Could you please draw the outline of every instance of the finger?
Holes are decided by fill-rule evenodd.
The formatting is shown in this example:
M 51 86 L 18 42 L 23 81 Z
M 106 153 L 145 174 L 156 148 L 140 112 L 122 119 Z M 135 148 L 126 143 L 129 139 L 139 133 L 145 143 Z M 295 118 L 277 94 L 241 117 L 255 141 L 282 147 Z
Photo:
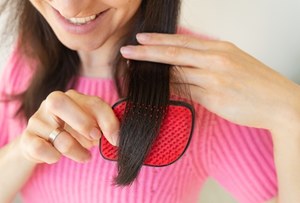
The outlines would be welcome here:
M 119 120 L 118 119 L 109 105 L 103 101 L 98 97 L 93 97 L 84 95 L 77 92 L 73 90 L 70 90 L 66 92 L 66 94 L 84 108 L 84 110 L 88 112 L 96 121 L 104 135 L 111 144 L 116 145 L 118 144 L 118 134 L 120 126 Z
M 200 87 L 205 89 L 213 84 L 215 79 L 214 78 L 214 74 L 216 74 L 212 71 L 208 71 L 204 69 L 200 69 L 189 67 L 176 67 L 175 74 L 176 78 L 174 79 L 179 78 L 180 82 L 191 85 Z
M 49 136 L 51 132 L 56 128 L 52 127 L 39 119 L 34 115 L 29 119 L 28 126 L 28 131 L 35 135 L 36 137 L 38 136 L 45 143 L 52 148 L 49 149 L 55 150 L 54 149 L 58 152 L 56 153 L 62 154 L 67 157 L 75 161 L 80 162 L 84 162 L 90 159 L 91 156 L 89 151 L 77 141 L 74 137 L 70 135 L 70 133 L 64 130 L 65 131 L 60 132 L 55 140 L 54 139 L 53 145 L 48 142 Z M 37 147 L 31 147 L 34 149 Z M 33 139 L 32 135 L 30 138 Z M 39 144 L 38 147 L 40 147 Z
M 28 132 L 22 136 L 22 144 L 21 146 L 24 150 L 24 154 L 28 159 L 33 161 L 37 163 L 46 163 L 51 164 L 55 163 L 60 159 L 61 155 L 61 153 L 56 149 L 48 142 L 40 137 L 31 133 Z
M 48 141 L 50 133 L 56 128 L 60 126 L 55 126 L 55 124 L 49 124 L 49 122 L 41 120 L 41 116 L 40 113 L 35 113 L 29 120 L 27 129 L 31 132 L 40 137 Z M 74 137 L 84 148 L 89 149 L 93 146 L 94 146 L 93 142 L 89 139 L 86 138 L 73 129 L 67 124 L 65 124 L 63 128 L 66 131 Z M 55 127 L 52 126 L 54 125 Z
M 74 138 L 66 131 L 62 131 L 53 142 L 53 146 L 62 154 L 67 157 L 77 162 L 85 162 L 89 160 L 90 160 L 91 156 L 90 152 L 82 146 L 80 145 L 78 141 Z
M 175 79 L 171 78 L 171 85 L 174 86 L 175 90 L 177 90 L 178 86 L 180 91 L 182 87 L 187 88 L 189 88 L 187 90 L 191 95 L 193 100 L 197 99 L 195 93 L 199 93 L 203 94 L 210 90 L 207 88 L 207 84 L 209 87 L 209 83 L 208 78 L 205 77 L 204 74 L 201 74 L 201 71 L 194 71 L 193 68 L 183 67 L 175 67 L 174 70 Z M 199 96 L 199 94 L 196 95 Z
M 198 50 L 215 50 L 222 51 L 231 49 L 235 47 L 233 44 L 228 42 L 216 40 L 205 40 L 200 38 L 200 37 L 188 35 L 178 34 L 172 34 L 150 33 L 138 33 L 136 36 L 138 42 L 144 45 L 155 45 L 174 46 L 181 47 Z
M 212 62 L 210 53 L 186 48 L 171 46 L 128 46 L 120 48 L 121 53 L 125 58 L 130 59 L 141 61 L 145 61 L 161 63 L 175 65 L 184 66 L 188 66 L 200 68 L 209 68 Z
M 198 86 L 193 85 L 189 85 L 189 87 L 191 94 L 192 100 L 205 106 L 206 102 L 205 98 L 207 94 L 205 93 L 207 93 L 205 89 L 201 88 Z
M 70 126 L 66 124 L 64 127 L 65 132 L 66 131 L 80 143 L 80 145 L 87 149 L 91 149 L 94 146 L 98 146 L 99 140 L 91 140 L 87 139 L 82 135 L 75 130 L 70 127 Z
M 101 137 L 101 133 L 98 126 L 96 121 L 89 115 L 74 101 L 67 95 L 61 92 L 55 91 L 57 92 L 52 92 L 47 98 L 45 103 L 47 111 L 51 114 L 58 117 L 70 126 L 88 139 L 92 140 L 94 139 L 98 139 Z

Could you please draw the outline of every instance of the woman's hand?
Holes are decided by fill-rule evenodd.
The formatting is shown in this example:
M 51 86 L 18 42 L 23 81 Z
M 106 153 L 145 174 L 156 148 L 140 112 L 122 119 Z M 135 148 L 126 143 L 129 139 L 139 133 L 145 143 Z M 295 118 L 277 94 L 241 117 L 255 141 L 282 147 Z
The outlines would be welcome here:
M 72 90 L 65 92 L 54 92 L 49 95 L 34 115 L 29 120 L 27 127 L 20 138 L 20 144 L 23 154 L 28 159 L 36 163 L 41 163 L 45 162 L 50 164 L 58 161 L 62 155 L 78 162 L 84 162 L 90 159 L 90 153 L 88 149 L 97 144 L 101 136 L 101 130 L 111 144 L 116 145 L 117 135 L 119 128 L 119 122 L 110 106 L 97 97 L 87 96 Z M 54 141 L 53 144 L 48 141 L 50 133 L 58 127 L 63 128 L 63 130 Z
M 184 35 L 154 34 L 144 33 L 137 35 L 137 40 L 142 45 L 122 47 L 121 52 L 124 57 L 130 59 L 164 63 L 173 65 L 177 67 L 182 76 L 183 81 L 189 84 L 193 100 L 197 101 L 211 111 L 233 122 L 243 125 L 265 128 L 271 130 L 277 130 L 277 127 L 282 128 L 282 124 L 287 128 L 297 126 L 300 119 L 300 88 L 295 84 L 268 67 L 230 43 L 221 41 L 207 40 L 202 40 L 195 37 Z

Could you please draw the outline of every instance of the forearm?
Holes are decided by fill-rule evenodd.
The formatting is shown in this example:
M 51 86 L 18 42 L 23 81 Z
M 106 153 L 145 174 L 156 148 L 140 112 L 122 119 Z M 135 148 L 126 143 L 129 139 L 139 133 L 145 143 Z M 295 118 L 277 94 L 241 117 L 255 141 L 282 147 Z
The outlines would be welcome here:
M 300 127 L 297 128 L 288 130 L 284 133 L 274 132 L 273 135 L 275 163 L 277 171 L 278 181 L 278 190 L 279 188 L 278 201 L 280 203 L 300 203 Z M 300 120 L 298 125 L 300 126 Z
M 11 202 L 14 197 L 26 182 L 31 175 L 35 167 L 35 164 L 25 159 L 22 155 L 18 147 L 17 147 L 19 137 L 9 144 L 0 149 L 0 183 L 1 187 L 0 194 L 0 202 L 6 203 Z

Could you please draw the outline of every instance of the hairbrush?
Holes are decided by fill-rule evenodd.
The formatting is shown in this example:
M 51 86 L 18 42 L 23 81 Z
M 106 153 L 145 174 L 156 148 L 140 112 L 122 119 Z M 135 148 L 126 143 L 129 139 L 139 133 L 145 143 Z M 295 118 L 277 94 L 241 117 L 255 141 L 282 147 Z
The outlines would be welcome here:
M 166 110 L 166 113 L 162 121 L 159 131 L 143 164 L 149 166 L 158 166 L 156 167 L 166 166 L 171 164 L 178 160 L 184 153 L 188 147 L 192 136 L 194 125 L 194 119 L 195 115 L 193 106 L 185 102 L 181 101 L 170 100 Z M 100 140 L 99 147 L 100 153 L 104 158 L 108 160 L 117 161 L 118 157 L 118 147 L 111 145 L 105 137 L 106 136 L 102 136 Z M 112 106 L 113 110 L 118 119 L 122 122 L 122 118 L 125 110 L 127 101 L 125 99 L 119 101 Z

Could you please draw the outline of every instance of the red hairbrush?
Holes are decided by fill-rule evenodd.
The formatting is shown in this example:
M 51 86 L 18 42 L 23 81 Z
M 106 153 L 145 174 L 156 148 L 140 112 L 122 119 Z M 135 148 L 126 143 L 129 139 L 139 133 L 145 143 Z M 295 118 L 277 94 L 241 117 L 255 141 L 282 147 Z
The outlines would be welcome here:
M 188 146 L 192 136 L 194 124 L 194 111 L 193 107 L 189 104 L 181 101 L 177 101 L 171 100 L 167 108 L 167 112 L 163 120 L 157 136 L 145 161 L 144 160 L 144 165 L 153 166 L 164 166 L 169 165 L 173 163 L 179 159 L 184 153 Z M 100 140 L 99 148 L 101 154 L 105 159 L 110 160 L 117 161 L 118 147 L 111 145 L 103 135 Z M 112 107 L 118 119 L 122 122 L 122 118 L 125 110 L 126 104 L 126 100 L 122 100 L 114 104 Z

